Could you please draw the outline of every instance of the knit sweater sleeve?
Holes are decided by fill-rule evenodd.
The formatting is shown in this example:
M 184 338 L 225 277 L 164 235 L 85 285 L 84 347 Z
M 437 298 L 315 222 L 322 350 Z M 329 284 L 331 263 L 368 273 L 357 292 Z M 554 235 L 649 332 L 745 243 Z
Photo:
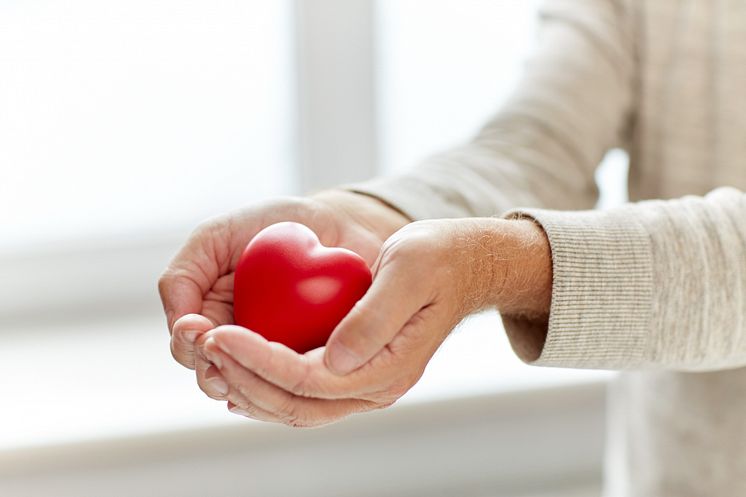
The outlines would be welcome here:
M 625 144 L 635 85 L 635 61 L 632 24 L 622 0 L 549 0 L 541 10 L 537 48 L 526 64 L 524 75 L 513 94 L 492 119 L 471 142 L 428 159 L 407 173 L 347 186 L 350 190 L 375 196 L 397 207 L 414 219 L 498 215 L 516 206 L 580 209 L 592 207 L 597 199 L 594 170 L 609 149 Z
M 605 211 L 570 212 L 535 209 L 518 209 L 505 214 L 509 218 L 532 218 L 543 226 L 551 244 L 554 275 L 550 316 L 545 340 L 529 339 L 536 331 L 518 318 L 503 316 L 505 326 L 514 348 L 524 360 L 540 365 L 613 369 L 668 369 L 686 371 L 719 370 L 746 366 L 746 194 L 731 188 L 720 188 L 703 197 L 688 197 L 667 201 L 646 201 Z

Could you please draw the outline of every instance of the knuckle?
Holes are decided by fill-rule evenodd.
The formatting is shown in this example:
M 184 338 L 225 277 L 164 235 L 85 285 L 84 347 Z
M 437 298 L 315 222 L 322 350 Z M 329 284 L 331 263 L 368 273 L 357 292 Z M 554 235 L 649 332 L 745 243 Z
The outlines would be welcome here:
M 230 411 L 240 416 L 255 419 L 260 419 L 261 417 L 256 406 L 249 402 L 244 400 L 234 403 L 240 410 L 240 412 L 235 412 L 235 410 Z
M 310 365 L 305 356 L 300 356 L 303 358 L 302 367 L 297 381 L 291 385 L 290 392 L 297 396 L 301 396 L 303 397 L 308 396 L 310 392 L 314 390 L 313 383 L 310 376 Z
M 275 344 L 272 342 L 270 342 L 267 353 L 264 357 L 264 360 L 257 361 L 255 371 L 258 376 L 263 378 L 267 378 L 274 369 L 277 361 L 277 354 L 275 350 Z
M 307 429 L 320 427 L 331 423 L 335 420 L 330 419 L 318 418 L 312 418 L 307 417 L 303 418 L 297 418 L 289 423 L 284 423 L 293 428 Z
M 295 383 L 290 387 L 289 392 L 297 396 L 301 396 L 303 397 L 307 396 L 308 390 L 307 385 L 307 381 L 305 378 L 301 378 Z
M 286 423 L 287 426 L 294 428 L 304 429 L 305 428 L 311 428 L 317 426 L 317 425 L 310 423 L 303 422 L 299 421 L 294 421 L 296 422 Z
M 159 277 L 158 282 L 158 290 L 161 297 L 165 296 L 175 276 L 170 266 L 163 271 Z
M 241 398 L 242 402 L 247 402 L 253 397 L 250 387 L 243 382 L 238 382 L 232 386 Z
M 278 411 L 278 416 L 283 424 L 292 427 L 303 427 L 308 424 L 306 419 L 300 412 L 298 408 L 292 400 L 293 399 L 289 398 L 280 404 Z
M 383 245 L 381 249 L 381 260 L 385 263 L 386 261 L 397 260 L 403 257 L 406 257 L 408 250 L 405 235 L 400 231 L 388 239 Z
M 417 226 L 418 222 L 406 226 L 389 238 L 382 247 L 381 252 L 381 256 L 382 264 L 394 262 L 405 264 L 410 261 L 420 261 L 423 256 L 431 252 L 432 248 L 432 242 L 425 228 L 421 226 Z
M 398 384 L 393 386 L 389 390 L 387 397 L 397 399 L 402 397 L 408 391 L 408 387 L 402 384 Z
M 230 410 L 231 414 L 235 414 L 236 416 L 240 416 L 243 418 L 256 419 L 253 409 L 244 404 L 236 404 L 239 410 L 234 410 L 236 409 Z
M 210 248 L 216 239 L 220 239 L 223 233 L 229 229 L 231 220 L 227 216 L 221 215 L 203 221 L 197 225 L 189 236 L 180 254 L 184 251 L 195 251 L 199 252 L 204 251 Z

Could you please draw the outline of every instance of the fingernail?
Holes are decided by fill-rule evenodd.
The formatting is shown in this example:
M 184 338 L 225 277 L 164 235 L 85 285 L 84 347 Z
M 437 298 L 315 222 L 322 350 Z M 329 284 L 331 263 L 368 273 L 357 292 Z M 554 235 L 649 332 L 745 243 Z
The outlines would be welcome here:
M 219 355 L 217 351 L 221 350 L 217 346 L 215 341 L 213 337 L 209 337 L 203 345 L 204 354 L 207 359 L 215 365 L 218 369 L 222 369 L 222 360 Z
M 220 395 L 226 395 L 228 392 L 228 386 L 225 380 L 220 377 L 215 377 L 207 380 L 212 388 Z
M 251 413 L 248 411 L 239 407 L 235 407 L 232 409 L 230 409 L 230 412 L 234 414 L 242 416 L 249 417 L 251 416 Z
M 222 369 L 223 364 L 221 359 L 219 356 L 208 351 L 205 351 L 205 357 L 213 364 L 219 369 Z
M 196 339 L 199 334 L 199 331 L 195 330 L 190 330 L 183 332 L 183 339 L 189 343 L 194 343 Z
M 329 363 L 331 369 L 335 372 L 343 375 L 348 373 L 357 368 L 360 362 L 359 358 L 348 349 L 341 345 L 335 345 L 329 352 Z

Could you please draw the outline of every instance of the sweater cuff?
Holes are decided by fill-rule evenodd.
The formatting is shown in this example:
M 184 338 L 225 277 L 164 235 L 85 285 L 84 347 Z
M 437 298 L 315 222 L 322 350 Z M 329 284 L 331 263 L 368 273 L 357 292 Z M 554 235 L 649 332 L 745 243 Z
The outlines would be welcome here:
M 525 319 L 503 316 L 503 321 L 513 349 L 524 361 L 543 366 L 604 369 L 626 369 L 640 366 L 645 360 L 653 290 L 652 273 L 653 264 L 650 236 L 635 218 L 632 206 L 610 211 L 555 211 L 536 209 L 511 210 L 503 216 L 508 219 L 529 218 L 542 226 L 548 237 L 552 252 L 553 278 L 552 298 L 547 329 L 538 329 Z

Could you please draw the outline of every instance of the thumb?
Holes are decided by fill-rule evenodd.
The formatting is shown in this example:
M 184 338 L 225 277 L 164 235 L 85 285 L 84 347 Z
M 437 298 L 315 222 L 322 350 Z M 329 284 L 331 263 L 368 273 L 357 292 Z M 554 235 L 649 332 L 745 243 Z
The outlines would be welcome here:
M 390 263 L 381 265 L 369 290 L 334 330 L 327 343 L 325 358 L 326 365 L 333 372 L 339 375 L 345 375 L 366 363 L 392 341 L 401 329 L 422 306 L 426 304 L 421 288 L 421 278 L 414 277 L 403 264 Z

